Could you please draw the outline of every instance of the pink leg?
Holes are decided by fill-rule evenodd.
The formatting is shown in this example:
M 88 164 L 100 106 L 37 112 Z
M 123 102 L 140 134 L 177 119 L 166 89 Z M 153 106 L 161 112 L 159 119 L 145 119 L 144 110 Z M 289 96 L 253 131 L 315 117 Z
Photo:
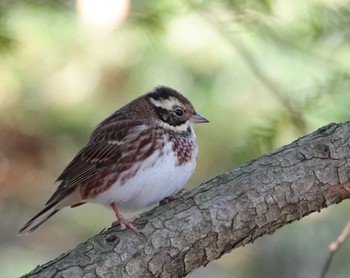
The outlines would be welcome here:
M 139 233 L 139 232 L 134 225 L 133 225 L 121 215 L 116 206 L 114 203 L 110 204 L 110 205 L 114 211 L 116 215 L 117 219 L 117 221 L 113 222 L 112 226 L 113 225 L 120 225 L 126 227 L 127 227 L 136 233 L 140 234 Z

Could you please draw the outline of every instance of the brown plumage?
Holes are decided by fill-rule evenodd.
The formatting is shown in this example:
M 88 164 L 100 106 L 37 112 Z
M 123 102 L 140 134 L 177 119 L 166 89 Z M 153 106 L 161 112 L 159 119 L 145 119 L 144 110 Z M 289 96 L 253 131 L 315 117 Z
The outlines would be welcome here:
M 196 113 L 190 102 L 178 92 L 168 87 L 156 87 L 153 91 L 138 98 L 121 108 L 99 124 L 92 133 L 86 146 L 72 160 L 56 180 L 59 184 L 56 190 L 46 203 L 44 209 L 35 216 L 20 230 L 19 234 L 29 233 L 34 230 L 59 210 L 67 206 L 74 207 L 87 202 L 96 202 L 111 205 L 117 216 L 119 223 L 137 231 L 135 227 L 123 218 L 116 208 L 120 206 L 128 210 L 133 210 L 149 205 L 176 193 L 182 188 L 194 170 L 197 151 L 197 142 L 192 128 L 192 124 L 208 121 Z M 166 184 L 168 176 L 173 178 L 173 184 Z

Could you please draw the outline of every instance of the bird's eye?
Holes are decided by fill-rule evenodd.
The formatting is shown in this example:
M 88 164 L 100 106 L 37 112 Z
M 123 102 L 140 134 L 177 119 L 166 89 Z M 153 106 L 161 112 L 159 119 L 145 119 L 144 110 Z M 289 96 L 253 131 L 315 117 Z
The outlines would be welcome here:
M 176 115 L 180 117 L 183 116 L 184 112 L 181 108 L 176 108 L 174 112 L 175 112 Z

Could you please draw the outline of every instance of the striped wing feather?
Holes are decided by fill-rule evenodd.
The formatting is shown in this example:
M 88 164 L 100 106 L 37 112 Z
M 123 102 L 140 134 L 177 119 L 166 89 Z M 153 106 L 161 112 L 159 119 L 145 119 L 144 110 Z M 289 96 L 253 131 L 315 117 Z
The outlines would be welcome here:
M 147 126 L 140 120 L 124 120 L 120 121 L 114 122 L 104 126 L 98 126 L 97 128 L 92 134 L 88 143 L 74 158 L 55 181 L 60 183 L 57 189 L 45 205 L 49 205 L 58 202 L 77 189 L 77 187 L 83 186 L 100 174 L 102 170 L 110 165 L 118 162 L 123 152 L 139 135 Z

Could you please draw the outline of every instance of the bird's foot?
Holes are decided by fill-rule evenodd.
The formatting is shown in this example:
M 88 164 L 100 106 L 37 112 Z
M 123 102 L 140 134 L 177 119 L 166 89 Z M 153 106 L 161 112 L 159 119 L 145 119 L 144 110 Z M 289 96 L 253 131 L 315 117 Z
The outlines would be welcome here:
M 112 223 L 112 226 L 120 225 L 124 230 L 126 227 L 138 234 L 139 234 L 139 231 L 137 229 L 131 222 L 132 222 L 140 217 L 139 216 L 135 216 L 129 220 L 126 219 L 121 215 L 116 206 L 113 202 L 111 205 L 111 206 L 115 213 L 117 218 L 117 220 Z
M 159 205 L 163 205 L 167 204 L 172 201 L 177 199 L 181 198 L 182 194 L 186 191 L 185 189 L 181 189 L 179 192 L 173 195 L 169 196 L 165 198 L 159 202 Z
M 112 226 L 116 226 L 119 225 L 124 229 L 128 228 L 136 233 L 140 234 L 139 233 L 139 232 L 135 226 L 130 222 L 132 222 L 140 217 L 139 215 L 134 217 L 133 216 L 130 220 L 129 218 L 128 220 L 122 217 L 119 217 L 118 220 L 114 221 L 112 224 Z

